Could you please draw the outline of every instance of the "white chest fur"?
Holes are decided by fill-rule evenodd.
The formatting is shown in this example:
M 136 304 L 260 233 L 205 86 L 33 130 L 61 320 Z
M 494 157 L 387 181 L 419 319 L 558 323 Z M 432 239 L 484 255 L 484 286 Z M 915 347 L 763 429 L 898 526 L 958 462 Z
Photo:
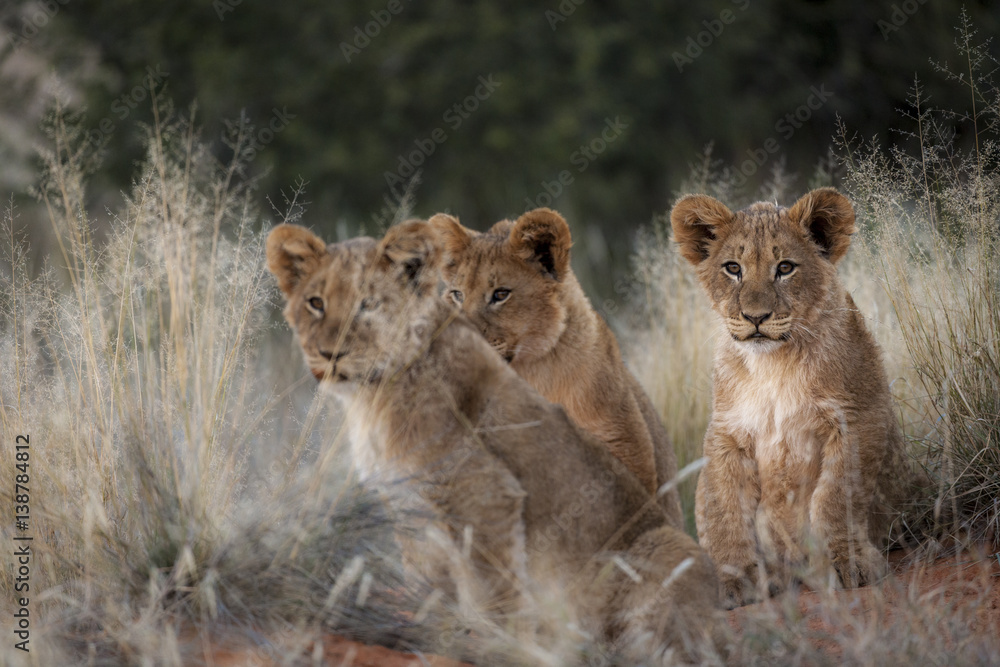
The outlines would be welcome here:
M 377 448 L 380 442 L 376 432 L 378 429 L 370 421 L 363 419 L 352 419 L 348 417 L 347 422 L 349 430 L 348 434 L 351 442 L 352 461 L 361 481 L 366 481 L 375 476 L 379 468 L 379 458 Z
M 357 387 L 343 383 L 337 383 L 330 391 L 341 403 L 344 409 L 344 424 L 350 444 L 352 462 L 362 482 L 375 476 L 382 468 L 382 444 L 384 440 L 379 426 L 366 401 L 356 399 Z
M 749 382 L 743 373 L 730 373 L 730 400 L 726 402 L 726 408 L 714 418 L 730 432 L 747 438 L 753 445 L 754 456 L 761 470 L 793 463 L 805 463 L 813 454 L 815 438 L 811 425 L 819 407 L 809 387 L 804 369 L 786 363 L 770 354 L 750 353 L 739 355 L 749 374 Z

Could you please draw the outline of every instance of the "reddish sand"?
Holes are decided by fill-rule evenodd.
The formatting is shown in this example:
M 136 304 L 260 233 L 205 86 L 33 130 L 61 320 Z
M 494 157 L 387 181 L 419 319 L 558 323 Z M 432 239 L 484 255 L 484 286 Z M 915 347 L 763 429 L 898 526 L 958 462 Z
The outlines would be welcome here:
M 973 633 L 1000 638 L 1000 554 L 996 547 L 972 553 L 965 552 L 928 563 L 907 564 L 898 553 L 890 557 L 891 573 L 880 585 L 830 593 L 804 592 L 798 596 L 798 611 L 816 648 L 835 658 L 842 654 L 840 643 L 823 637 L 856 636 L 859 628 L 877 622 L 884 628 L 896 621 L 901 608 L 912 603 L 930 611 L 927 616 L 931 621 L 943 611 L 948 610 L 946 617 L 967 619 Z M 727 614 L 730 626 L 739 633 L 746 627 L 747 617 L 772 611 L 776 617 L 782 618 L 782 607 L 788 604 L 779 597 L 774 600 L 733 610 Z M 946 634 L 941 637 L 948 642 L 947 623 L 939 623 L 936 629 Z M 835 605 L 823 604 L 832 597 L 837 601 Z
M 302 653 L 302 657 L 307 659 L 316 658 L 316 663 L 333 667 L 442 667 L 472 667 L 467 664 L 438 656 L 430 655 L 417 656 L 411 653 L 402 653 L 380 646 L 365 645 L 335 636 L 327 636 L 319 647 L 314 644 Z M 205 655 L 204 664 L 216 667 L 272 667 L 283 663 L 266 656 L 259 649 L 251 647 L 233 648 L 222 648 L 216 647 L 211 650 L 212 655 Z
M 892 623 L 899 607 L 914 601 L 923 608 L 947 609 L 968 619 L 975 632 L 1000 637 L 1000 556 L 996 547 L 976 554 L 966 552 L 929 563 L 906 564 L 898 554 L 891 558 L 892 574 L 877 586 L 830 593 L 802 592 L 798 598 L 798 611 L 816 648 L 834 658 L 841 654 L 841 643 L 822 637 L 849 636 L 860 626 L 877 621 L 884 625 Z M 369 646 L 335 636 L 327 636 L 319 646 L 313 644 L 301 653 L 302 657 L 333 667 L 419 667 L 425 665 L 436 667 L 462 667 L 468 664 L 437 656 L 403 653 L 379 646 Z M 203 651 L 204 664 L 216 667 L 270 667 L 279 663 L 259 647 L 223 645 L 218 644 Z M 729 623 L 736 632 L 743 631 L 748 617 L 772 611 L 779 619 L 788 602 L 780 597 L 774 600 L 728 612 Z M 837 600 L 834 613 L 824 601 L 829 601 L 832 595 Z

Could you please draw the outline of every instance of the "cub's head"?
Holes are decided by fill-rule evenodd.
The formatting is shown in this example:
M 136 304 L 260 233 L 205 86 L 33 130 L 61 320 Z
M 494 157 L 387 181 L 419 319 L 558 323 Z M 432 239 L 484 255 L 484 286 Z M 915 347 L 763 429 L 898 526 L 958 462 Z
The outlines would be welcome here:
M 682 255 L 695 267 L 699 278 L 733 339 L 751 350 L 765 351 L 775 349 L 786 341 L 811 339 L 821 319 L 829 315 L 842 291 L 836 273 L 835 264 L 845 255 L 855 228 L 855 215 L 849 200 L 832 188 L 823 188 L 807 193 L 789 209 L 762 202 L 734 213 L 716 199 L 703 195 L 687 195 L 676 204 L 671 214 L 673 233 Z
M 318 380 L 361 383 L 378 382 L 409 362 L 420 348 L 428 328 L 426 319 L 440 306 L 437 294 L 439 254 L 432 231 L 425 222 L 410 221 L 391 228 L 380 242 L 366 237 L 328 245 L 307 229 L 295 225 L 283 224 L 272 230 L 267 240 L 267 262 L 287 300 L 284 315 L 297 334 L 310 370 Z
M 462 226 L 456 218 L 441 213 L 428 220 L 440 236 L 445 256 L 441 271 L 446 285 L 445 298 L 459 307 L 506 361 L 516 363 L 523 363 L 542 356 L 554 346 L 564 330 L 565 310 L 563 295 L 568 280 L 572 280 L 569 255 L 571 239 L 568 223 L 557 213 L 545 207 L 526 212 L 514 222 L 507 220 L 496 223 L 488 232 L 478 233 Z

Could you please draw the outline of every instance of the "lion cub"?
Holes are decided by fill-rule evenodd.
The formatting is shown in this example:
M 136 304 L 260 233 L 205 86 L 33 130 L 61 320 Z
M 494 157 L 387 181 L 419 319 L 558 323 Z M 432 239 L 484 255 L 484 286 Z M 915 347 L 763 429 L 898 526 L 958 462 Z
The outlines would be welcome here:
M 789 577 L 789 568 L 809 560 L 830 561 L 847 588 L 872 582 L 883 575 L 884 565 L 878 547 L 888 538 L 891 509 L 908 471 L 880 352 L 851 297 L 839 281 L 836 266 L 849 247 L 856 217 L 849 200 L 830 187 L 808 193 L 790 208 L 760 202 L 735 213 L 710 196 L 694 195 L 682 198 L 670 214 L 674 235 L 683 256 L 692 264 L 724 326 L 716 347 L 713 411 L 703 448 L 710 460 L 701 473 L 696 493 L 696 520 L 700 542 L 719 566 L 726 604 L 739 605 L 757 599 L 759 590 L 778 587 Z M 770 581 L 757 582 L 759 559 L 763 562 Z
M 305 228 L 283 224 L 272 230 L 267 243 L 268 263 L 287 299 L 284 315 L 297 334 L 312 374 L 345 400 L 354 462 L 362 478 L 375 485 L 400 517 L 399 539 L 408 566 L 453 595 L 465 589 L 482 609 L 492 609 L 509 618 L 529 617 L 531 593 L 553 584 L 563 590 L 583 629 L 648 656 L 668 645 L 680 652 L 711 634 L 719 589 L 711 561 L 690 537 L 672 527 L 641 485 L 601 444 L 574 425 L 563 409 L 544 400 L 497 355 L 474 326 L 437 295 L 440 256 L 434 231 L 425 223 L 414 221 L 391 228 L 380 242 L 366 237 L 328 246 Z M 428 540 L 414 539 L 413 525 L 423 521 Z
M 528 383 L 553 403 L 561 404 L 575 422 L 607 444 L 609 450 L 631 470 L 651 494 L 677 475 L 676 457 L 666 432 L 648 396 L 623 362 L 616 338 L 604 320 L 595 312 L 570 267 L 571 234 L 566 221 L 557 213 L 544 207 L 525 213 L 515 221 L 500 221 L 484 234 L 464 228 L 455 217 L 438 213 L 429 222 L 442 234 L 446 255 L 443 271 L 448 299 L 458 305 L 494 348 Z M 683 517 L 676 487 L 672 487 L 658 498 L 672 526 L 683 528 Z

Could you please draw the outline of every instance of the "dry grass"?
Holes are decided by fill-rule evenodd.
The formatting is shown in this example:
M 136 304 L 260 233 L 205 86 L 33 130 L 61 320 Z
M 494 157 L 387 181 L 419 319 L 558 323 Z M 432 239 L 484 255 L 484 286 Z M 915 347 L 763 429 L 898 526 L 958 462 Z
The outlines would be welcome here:
M 30 277 L 24 247 L 12 234 L 14 211 L 8 210 L 2 264 L 13 280 L 0 282 L 0 419 L 5 443 L 24 433 L 31 435 L 30 494 L 32 653 L 24 656 L 5 641 L 0 655 L 38 665 L 70 664 L 85 655 L 94 664 L 190 664 L 182 637 L 226 629 L 278 631 L 298 644 L 331 627 L 385 642 L 404 632 L 397 609 L 420 604 L 402 592 L 386 604 L 385 589 L 399 587 L 400 577 L 385 519 L 377 502 L 350 483 L 340 451 L 338 424 L 303 382 L 297 351 L 270 336 L 273 292 L 263 261 L 261 223 L 254 218 L 246 186 L 240 185 L 241 152 L 230 165 L 218 165 L 198 139 L 189 119 L 166 118 L 148 130 L 148 156 L 122 209 L 99 224 L 86 217 L 84 180 L 89 158 L 74 120 L 56 112 L 50 126 L 52 143 L 38 191 L 47 209 L 60 252 L 37 277 Z M 3 613 L 13 612 L 14 580 L 6 564 L 0 582 Z M 11 483 L 0 490 L 0 507 L 6 517 L 15 514 Z M 93 229 L 108 228 L 107 241 L 95 241 Z M 16 529 L 6 521 L 1 531 L 9 541 Z
M 161 121 L 148 130 L 148 157 L 120 211 L 96 222 L 86 216 L 85 176 L 92 167 L 73 118 L 53 114 L 38 195 L 47 208 L 59 252 L 43 270 L 32 270 L 8 209 L 0 254 L 0 421 L 4 443 L 25 432 L 31 436 L 32 654 L 25 655 L 3 642 L 0 659 L 9 664 L 197 664 L 202 640 L 234 636 L 260 646 L 261 656 L 292 664 L 324 632 L 337 631 L 373 642 L 476 659 L 480 664 L 625 665 L 623 659 L 568 629 L 558 595 L 537 597 L 558 630 L 541 638 L 481 621 L 472 624 L 429 593 L 404 586 L 388 520 L 378 503 L 351 481 L 336 412 L 315 395 L 285 326 L 274 319 L 276 293 L 265 271 L 261 248 L 265 225 L 252 207 L 238 130 L 234 162 L 219 166 L 199 140 L 191 118 L 179 118 L 160 104 Z M 919 108 L 915 116 L 919 152 L 843 143 L 844 185 L 856 202 L 863 229 L 840 272 L 880 341 L 912 454 L 938 484 L 913 510 L 938 522 L 938 536 L 997 538 L 1000 489 L 1000 298 L 997 89 L 961 80 L 980 103 L 975 152 L 960 153 L 945 132 L 947 115 Z M 698 458 L 711 407 L 711 364 L 716 322 L 692 273 L 673 249 L 663 219 L 640 235 L 628 315 L 618 321 L 626 355 L 662 413 L 683 465 Z M 839 631 L 817 630 L 800 614 L 795 593 L 771 607 L 747 611 L 742 632 L 727 634 L 734 664 L 997 664 L 1000 641 L 971 633 L 971 612 L 910 595 L 887 623 L 856 615 L 844 598 L 822 592 L 823 612 Z M 735 207 L 760 198 L 788 203 L 799 194 L 778 165 L 764 189 L 746 194 L 707 155 L 683 190 L 711 193 Z M 0 575 L 0 613 L 12 613 L 15 581 L 8 558 Z M 0 513 L 14 515 L 10 483 L 0 485 Z M 980 53 L 965 43 L 972 69 L 985 69 Z M 831 171 L 820 169 L 808 187 L 831 184 Z M 282 218 L 294 219 L 301 210 L 293 193 Z M 682 485 L 685 507 L 693 508 L 693 480 Z M 17 531 L 5 521 L 0 530 L 8 541 Z
M 973 114 L 965 116 L 929 107 L 916 80 L 912 90 L 910 118 L 913 128 L 903 136 L 914 146 L 909 151 L 898 143 L 885 152 L 875 141 L 861 146 L 841 131 L 840 144 L 848 170 L 848 183 L 869 230 L 868 258 L 891 303 L 900 328 L 900 343 L 906 350 L 921 390 L 926 397 L 926 432 L 920 443 L 926 451 L 925 464 L 940 490 L 924 510 L 953 535 L 996 541 L 1000 534 L 1000 268 L 1000 91 L 991 78 L 998 64 L 978 40 L 963 11 L 956 44 L 963 63 L 957 72 L 938 64 L 938 71 L 956 84 L 956 91 L 971 99 Z M 955 126 L 969 132 L 972 139 L 962 146 L 956 142 Z

